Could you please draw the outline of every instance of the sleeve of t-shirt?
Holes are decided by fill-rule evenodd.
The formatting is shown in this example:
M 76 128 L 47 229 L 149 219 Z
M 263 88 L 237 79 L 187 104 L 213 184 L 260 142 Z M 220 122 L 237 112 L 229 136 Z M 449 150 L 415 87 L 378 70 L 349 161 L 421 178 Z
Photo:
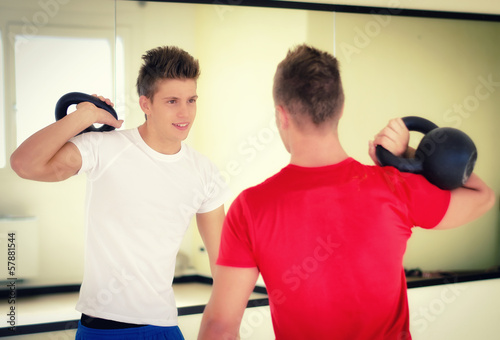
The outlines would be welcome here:
M 75 144 L 79 151 L 81 155 L 82 161 L 82 166 L 77 174 L 85 173 L 89 173 L 95 166 L 97 162 L 97 148 L 99 144 L 100 138 L 102 138 L 101 134 L 97 132 L 90 132 L 84 134 L 78 135 L 70 139 L 69 142 Z
M 240 194 L 234 201 L 229 209 L 224 222 L 218 259 L 216 264 L 225 266 L 247 268 L 257 267 L 255 259 L 253 255 L 250 233 L 251 217 L 244 203 L 244 194 Z
M 408 216 L 413 225 L 427 229 L 433 228 L 439 224 L 448 210 L 451 196 L 451 192 L 447 190 L 443 190 L 430 183 L 422 175 L 406 174 L 402 174 L 402 187 L 408 209 Z
M 197 212 L 200 213 L 204 213 L 209 212 L 219 207 L 225 203 L 229 198 L 231 194 L 230 190 L 227 184 L 223 178 L 218 168 L 211 162 L 207 162 L 205 178 L 205 196 Z

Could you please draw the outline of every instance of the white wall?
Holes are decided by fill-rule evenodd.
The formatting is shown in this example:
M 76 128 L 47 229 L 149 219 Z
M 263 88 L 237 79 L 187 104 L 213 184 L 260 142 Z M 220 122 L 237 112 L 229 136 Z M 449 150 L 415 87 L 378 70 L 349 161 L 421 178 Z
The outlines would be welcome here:
M 409 289 L 408 295 L 410 310 L 410 331 L 414 340 L 431 340 L 452 339 L 459 340 L 474 339 L 491 340 L 498 339 L 498 329 L 497 325 L 500 315 L 498 306 L 500 302 L 500 279 L 487 280 L 459 283 L 451 283 L 443 285 Z

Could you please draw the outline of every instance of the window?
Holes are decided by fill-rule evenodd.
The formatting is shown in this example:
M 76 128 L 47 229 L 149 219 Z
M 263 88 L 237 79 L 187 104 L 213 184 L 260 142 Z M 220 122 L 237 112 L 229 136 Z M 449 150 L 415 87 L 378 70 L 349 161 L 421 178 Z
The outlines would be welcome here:
M 69 92 L 82 92 L 91 94 L 96 93 L 114 99 L 115 95 L 113 83 L 114 67 L 112 47 L 108 38 L 94 38 L 39 35 L 35 36 L 17 35 L 15 41 L 15 71 L 16 93 L 16 119 L 17 145 L 21 144 L 24 140 L 37 131 L 55 121 L 54 109 L 57 101 L 61 96 Z

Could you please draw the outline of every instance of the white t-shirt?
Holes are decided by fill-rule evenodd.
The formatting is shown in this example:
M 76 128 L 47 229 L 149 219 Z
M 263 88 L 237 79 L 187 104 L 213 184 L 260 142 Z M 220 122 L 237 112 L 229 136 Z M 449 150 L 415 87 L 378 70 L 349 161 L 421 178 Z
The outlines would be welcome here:
M 191 219 L 197 213 L 209 212 L 221 206 L 229 196 L 229 190 L 216 167 L 207 158 L 183 143 L 179 152 L 173 155 L 161 154 L 150 148 L 143 140 L 137 129 L 106 132 L 85 133 L 69 140 L 77 146 L 82 156 L 82 167 L 79 173 L 87 173 L 87 194 L 85 215 L 86 237 L 84 277 L 76 310 L 88 315 L 123 322 L 164 326 L 177 326 L 177 312 L 172 285 L 176 255 Z

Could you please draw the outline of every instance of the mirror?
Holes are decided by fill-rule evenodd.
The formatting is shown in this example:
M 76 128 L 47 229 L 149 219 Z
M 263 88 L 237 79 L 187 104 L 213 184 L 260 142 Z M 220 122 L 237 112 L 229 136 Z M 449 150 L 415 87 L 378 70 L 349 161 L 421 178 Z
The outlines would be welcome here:
M 366 152 L 365 139 L 377 133 L 381 125 L 393 117 L 416 115 L 429 119 L 439 126 L 450 126 L 466 132 L 474 141 L 478 149 L 478 159 L 475 170 L 499 195 L 500 189 L 497 168 L 499 164 L 495 149 L 500 143 L 500 138 L 495 130 L 500 124 L 500 96 L 500 22 L 381 16 L 375 13 L 368 15 L 343 13 L 336 16 L 336 50 L 342 66 L 347 102 L 342 124 L 341 138 L 347 151 L 358 159 L 369 162 Z M 494 208 L 481 218 L 470 225 L 443 232 L 415 229 L 409 242 L 404 264 L 408 268 L 417 268 L 428 271 L 457 271 L 482 270 L 498 266 L 499 244 L 499 228 L 498 208 Z M 422 135 L 412 133 L 410 142 L 418 142 Z
M 137 1 L 55 1 L 44 3 L 33 0 L 20 2 L 0 0 L 0 24 L 4 55 L 5 136 L 7 156 L 15 149 L 20 133 L 29 134 L 53 121 L 53 105 L 62 94 L 73 91 L 97 92 L 114 99 L 116 109 L 129 129 L 144 122 L 135 90 L 135 83 L 142 55 L 146 50 L 162 45 L 177 45 L 199 59 L 202 71 L 198 84 L 198 115 L 187 142 L 214 161 L 232 190 L 233 198 L 245 188 L 257 184 L 286 165 L 289 160 L 275 127 L 271 87 L 275 68 L 290 46 L 305 42 L 335 53 L 340 61 L 346 96 L 346 107 L 340 126 L 341 141 L 349 154 L 364 163 L 371 163 L 367 153 L 367 142 L 394 116 L 421 115 L 441 126 L 452 126 L 463 130 L 473 138 L 479 150 L 476 172 L 500 194 L 496 148 L 500 143 L 500 135 L 494 130 L 500 126 L 500 27 L 499 22 L 390 16 L 296 9 Z M 83 271 L 83 212 L 85 192 L 85 176 L 76 176 L 62 183 L 38 183 L 17 178 L 8 165 L 1 170 L 0 225 L 31 231 L 18 235 L 19 246 L 32 240 L 31 251 L 36 252 L 37 266 L 27 273 L 18 287 L 35 287 L 79 285 Z M 498 209 L 493 209 L 472 225 L 445 232 L 415 230 L 405 258 L 405 267 L 433 271 L 483 270 L 498 266 L 499 244 L 499 224 Z M 62 72 L 63 67 L 53 56 L 24 61 L 26 65 L 31 65 L 33 73 L 28 72 L 26 83 L 37 82 L 42 91 L 27 90 L 19 85 L 21 81 L 16 63 L 30 51 L 27 47 L 38 38 L 48 36 L 72 37 L 84 42 L 97 40 L 108 47 L 109 59 L 103 55 L 94 64 L 110 64 L 110 78 L 85 84 L 71 83 L 76 73 L 75 65 Z M 182 245 L 178 276 L 194 275 L 209 276 L 208 259 L 193 221 Z M 19 126 L 20 95 L 27 92 L 34 103 L 42 101 L 36 114 L 47 118 L 32 126 Z M 91 58 L 95 53 L 72 46 L 72 52 Z M 40 74 L 38 79 L 32 77 L 36 70 L 54 68 L 51 76 Z M 91 66 L 82 67 L 80 71 L 90 72 Z

